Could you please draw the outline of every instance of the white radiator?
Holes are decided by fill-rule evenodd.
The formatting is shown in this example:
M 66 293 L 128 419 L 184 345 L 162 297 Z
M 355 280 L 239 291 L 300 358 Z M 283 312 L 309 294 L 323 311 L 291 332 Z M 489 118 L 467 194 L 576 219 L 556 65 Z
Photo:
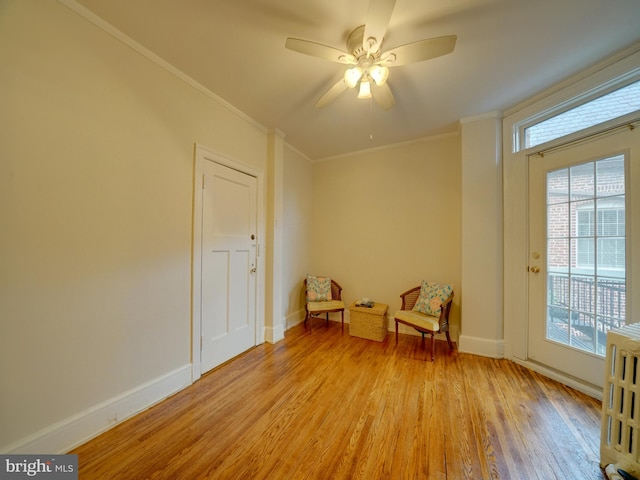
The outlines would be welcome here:
M 600 456 L 600 463 L 603 468 L 609 464 L 614 464 L 636 477 L 640 475 L 640 368 L 640 324 L 633 324 L 607 333 L 606 368 L 605 382 L 603 393 Z

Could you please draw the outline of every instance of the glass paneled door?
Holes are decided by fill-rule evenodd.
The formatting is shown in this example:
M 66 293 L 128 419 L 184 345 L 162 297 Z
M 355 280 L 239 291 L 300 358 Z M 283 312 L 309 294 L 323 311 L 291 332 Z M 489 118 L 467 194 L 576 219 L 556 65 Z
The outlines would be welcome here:
M 630 221 L 630 176 L 631 154 L 638 155 L 631 145 L 639 135 L 630 131 L 623 131 L 544 154 L 529 156 L 530 186 L 529 330 L 528 354 L 529 358 L 597 386 L 603 385 L 607 332 L 625 325 L 629 317 L 628 270 L 631 247 L 628 225 Z

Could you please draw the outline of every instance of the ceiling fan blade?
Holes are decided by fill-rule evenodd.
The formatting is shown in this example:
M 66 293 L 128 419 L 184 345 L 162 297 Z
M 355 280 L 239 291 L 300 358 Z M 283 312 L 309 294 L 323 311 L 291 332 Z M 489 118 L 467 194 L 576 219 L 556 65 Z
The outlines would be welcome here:
M 387 29 L 396 1 L 397 0 L 370 0 L 369 9 L 366 18 L 363 42 L 364 50 L 370 53 L 374 53 L 378 51 L 380 47 Z
M 430 59 L 450 53 L 454 50 L 457 39 L 457 35 L 450 35 L 422 40 L 394 48 L 382 54 L 381 59 L 378 63 L 391 67 L 398 66 Z
M 387 83 L 380 86 L 378 86 L 373 83 L 372 88 L 372 96 L 380 106 L 380 107 L 387 111 L 395 105 L 395 100 L 393 95 Z
M 345 82 L 343 77 L 338 81 L 316 102 L 315 107 L 318 108 L 322 108 L 334 100 L 344 91 L 349 88 Z
M 354 56 L 332 47 L 310 41 L 294 38 L 287 38 L 285 44 L 285 48 L 301 53 L 328 60 L 334 62 L 345 64 L 356 64 L 357 62 Z

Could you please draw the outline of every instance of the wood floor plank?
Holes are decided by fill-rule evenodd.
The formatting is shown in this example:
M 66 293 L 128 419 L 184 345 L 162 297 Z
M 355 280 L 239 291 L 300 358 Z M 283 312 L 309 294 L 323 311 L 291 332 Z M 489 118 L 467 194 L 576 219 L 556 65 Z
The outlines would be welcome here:
M 448 352 L 447 342 L 436 342 L 436 360 L 430 363 L 429 347 L 423 351 L 419 337 L 402 335 L 397 346 L 392 335 L 383 343 L 348 336 L 348 324 L 342 336 L 340 326 L 333 323 L 317 327 L 310 336 L 303 326 L 291 328 L 279 344 L 258 346 L 206 375 L 195 384 L 72 451 L 79 455 L 79 474 L 82 479 L 318 479 L 431 479 L 436 480 L 485 479 L 605 479 L 598 465 L 601 405 L 598 401 L 509 361 Z

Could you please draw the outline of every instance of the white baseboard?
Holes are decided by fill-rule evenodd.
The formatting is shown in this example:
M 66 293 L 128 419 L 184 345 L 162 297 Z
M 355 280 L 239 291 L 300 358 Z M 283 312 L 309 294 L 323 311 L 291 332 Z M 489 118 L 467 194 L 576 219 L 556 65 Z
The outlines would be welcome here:
M 494 358 L 504 358 L 504 340 L 489 339 L 464 335 L 460 335 L 458 346 L 459 352 Z
M 138 413 L 165 399 L 178 391 L 183 389 L 191 384 L 191 365 L 188 364 L 115 397 L 49 426 L 25 438 L 6 446 L 0 448 L 3 453 L 12 454 L 63 454 L 80 445 Z
M 515 357 L 510 359 L 512 361 L 538 373 L 577 390 L 601 401 L 603 398 L 603 388 L 593 385 L 584 383 L 574 377 L 568 376 L 558 371 L 532 361 L 524 360 Z
M 265 335 L 265 341 L 272 344 L 276 343 L 279 341 L 284 339 L 284 327 L 283 323 L 270 327 L 265 327 L 264 331 Z
M 303 308 L 297 311 L 290 314 L 286 316 L 285 323 L 287 329 L 291 328 L 303 322 L 305 318 L 306 312 Z

